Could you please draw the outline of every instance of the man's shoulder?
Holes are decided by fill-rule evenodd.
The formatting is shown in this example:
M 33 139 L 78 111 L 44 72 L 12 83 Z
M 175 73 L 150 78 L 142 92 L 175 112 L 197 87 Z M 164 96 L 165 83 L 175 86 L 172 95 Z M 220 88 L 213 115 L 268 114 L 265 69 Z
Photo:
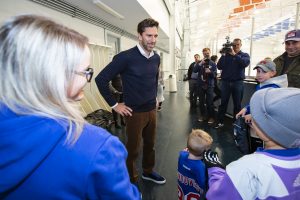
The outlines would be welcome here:
M 238 53 L 238 55 L 250 57 L 248 53 L 241 51 Z
M 142 55 L 137 46 L 135 46 L 131 48 L 123 51 L 116 55 L 115 57 L 123 57 L 132 58 L 132 56 L 141 55 L 142 57 Z M 153 58 L 161 59 L 160 58 L 160 57 L 158 53 L 154 51 L 153 51 L 154 53 Z
M 126 52 L 139 52 L 138 48 L 139 47 L 135 46 L 134 47 L 127 49 Z
M 155 56 L 156 56 L 160 57 L 158 53 L 156 52 L 158 51 L 153 51 Z
M 138 50 L 138 47 L 136 45 L 126 50 L 122 51 L 123 52 L 136 51 Z
M 190 67 L 193 67 L 195 63 L 196 62 L 192 62 L 191 64 L 190 62 Z
M 273 61 L 273 62 L 277 62 L 281 60 L 284 60 L 284 56 L 286 55 L 286 52 L 276 57 Z
M 125 56 L 134 54 L 139 52 L 137 46 L 133 47 L 129 49 L 122 51 L 118 54 L 115 56 Z

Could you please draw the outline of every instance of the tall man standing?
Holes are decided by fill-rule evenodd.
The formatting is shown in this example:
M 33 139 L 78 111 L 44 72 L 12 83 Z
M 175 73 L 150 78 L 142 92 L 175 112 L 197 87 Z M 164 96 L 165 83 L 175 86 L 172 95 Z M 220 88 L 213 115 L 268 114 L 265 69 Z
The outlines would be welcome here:
M 237 38 L 233 40 L 232 50 L 231 48 L 227 53 L 223 53 L 221 57 L 218 62 L 217 67 L 220 70 L 222 70 L 221 75 L 221 104 L 218 110 L 218 122 L 215 128 L 220 128 L 224 126 L 224 119 L 228 104 L 231 94 L 234 106 L 233 117 L 240 111 L 241 107 L 241 103 L 243 96 L 244 86 L 243 81 L 245 78 L 245 69 L 250 63 L 250 57 L 248 54 L 241 51 L 241 45 L 242 47 L 241 39 Z
M 213 102 L 214 84 L 216 72 L 216 65 L 210 58 L 210 49 L 205 47 L 202 51 L 203 55 L 203 58 L 201 62 L 195 67 L 194 72 L 198 73 L 199 104 L 201 115 L 198 120 L 199 121 L 201 122 L 207 119 L 208 119 L 208 124 L 213 124 L 214 122 L 214 115 Z
M 156 131 L 156 100 L 159 68 L 160 62 L 160 56 L 153 51 L 157 40 L 159 23 L 152 19 L 145 19 L 138 24 L 137 29 L 139 43 L 134 47 L 118 54 L 113 58 L 112 62 L 107 65 L 99 74 L 95 80 L 99 90 L 109 105 L 117 112 L 124 116 L 126 121 L 126 126 L 127 142 L 126 147 L 128 152 L 127 165 L 128 171 L 130 176 L 131 182 L 137 185 L 138 179 L 138 171 L 136 166 L 136 162 L 139 152 L 141 141 L 143 138 L 143 157 L 142 162 L 143 172 L 142 179 L 153 181 L 158 184 L 163 184 L 166 182 L 165 178 L 153 171 L 155 163 L 155 152 L 154 147 Z M 123 97 L 124 103 L 117 103 L 109 91 L 109 83 L 117 74 L 121 74 L 123 86 Z
M 200 61 L 200 55 L 195 53 L 194 58 L 195 61 L 191 63 L 188 69 L 188 74 L 189 88 L 189 93 L 190 105 L 191 107 L 195 107 L 197 103 L 198 93 L 198 80 L 197 82 L 198 77 L 198 73 L 196 72 L 194 72 L 195 67 L 197 66 Z
M 295 87 L 300 88 L 300 31 L 298 28 L 297 30 L 293 30 L 288 32 L 285 36 L 285 49 L 286 51 L 281 55 L 274 59 L 274 64 L 275 62 L 276 66 L 277 75 L 287 74 L 288 80 L 288 86 L 291 87 Z

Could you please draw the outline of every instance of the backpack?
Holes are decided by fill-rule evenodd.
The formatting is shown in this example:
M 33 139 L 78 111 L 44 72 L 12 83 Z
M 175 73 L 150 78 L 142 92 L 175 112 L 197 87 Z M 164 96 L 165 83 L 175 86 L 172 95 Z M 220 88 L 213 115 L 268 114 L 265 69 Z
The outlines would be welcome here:
M 249 127 L 244 118 L 243 117 L 239 117 L 233 124 L 233 128 L 234 140 L 237 147 L 240 151 L 241 153 L 245 154 L 249 154 L 250 152 L 249 139 L 250 141 Z
M 85 118 L 85 120 L 89 122 L 90 124 L 98 126 L 108 130 L 110 130 L 111 127 L 113 123 L 114 122 L 112 113 L 108 111 L 101 109 L 100 109 L 88 114 Z

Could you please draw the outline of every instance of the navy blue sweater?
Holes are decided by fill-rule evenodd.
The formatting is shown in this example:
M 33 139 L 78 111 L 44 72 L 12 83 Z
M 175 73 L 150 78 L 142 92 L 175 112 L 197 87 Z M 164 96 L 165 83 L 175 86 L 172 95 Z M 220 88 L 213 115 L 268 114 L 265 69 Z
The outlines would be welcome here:
M 160 62 L 160 58 L 158 54 L 156 54 L 148 59 L 140 53 L 139 49 L 136 46 L 132 48 L 122 52 L 118 54 L 113 58 L 112 62 L 107 65 L 98 75 L 95 79 L 98 88 L 100 92 L 110 106 L 114 106 L 117 102 L 111 94 L 109 88 L 109 83 L 117 74 L 121 74 L 122 81 L 123 85 L 123 95 L 125 104 L 131 108 L 135 112 L 146 112 L 156 108 L 156 104 L 157 86 L 158 74 L 158 70 Z
M 225 56 L 221 56 L 221 57 L 218 62 L 217 67 L 220 70 L 222 70 L 221 77 L 222 80 L 229 81 L 236 81 L 245 79 L 245 69 L 250 63 L 250 57 L 248 54 L 241 51 L 239 51 L 236 55 L 232 56 L 234 55 L 226 54 Z

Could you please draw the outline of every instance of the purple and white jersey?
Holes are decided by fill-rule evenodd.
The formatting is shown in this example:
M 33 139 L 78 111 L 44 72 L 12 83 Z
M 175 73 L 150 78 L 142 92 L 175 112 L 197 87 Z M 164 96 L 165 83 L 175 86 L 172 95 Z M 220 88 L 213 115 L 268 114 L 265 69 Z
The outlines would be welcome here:
M 218 168 L 211 168 L 208 170 L 209 176 L 209 189 L 207 195 L 207 199 L 212 199 L 216 200 L 221 199 L 243 199 L 247 200 L 262 199 L 266 200 L 270 199 L 275 200 L 275 199 L 286 200 L 300 199 L 300 149 L 296 150 L 292 150 L 298 152 L 292 156 L 280 156 L 269 153 L 273 151 L 258 151 L 253 154 L 247 155 L 236 161 L 228 165 L 225 170 Z M 285 152 L 290 150 L 281 150 Z

